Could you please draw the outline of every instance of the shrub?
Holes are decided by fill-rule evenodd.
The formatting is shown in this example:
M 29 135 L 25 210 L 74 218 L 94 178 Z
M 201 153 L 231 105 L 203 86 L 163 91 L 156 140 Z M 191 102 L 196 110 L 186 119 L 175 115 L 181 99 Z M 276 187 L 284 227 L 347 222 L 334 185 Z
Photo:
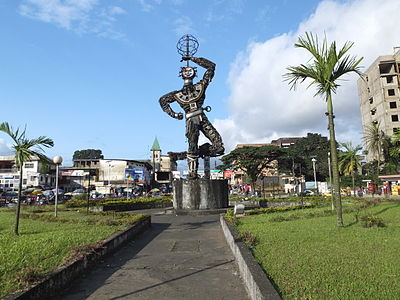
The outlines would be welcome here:
M 286 221 L 295 220 L 300 218 L 300 216 L 293 214 L 292 214 L 285 216 L 281 215 L 274 217 L 269 220 L 272 222 L 282 222 Z
M 281 207 L 276 207 L 262 208 L 250 210 L 246 211 L 246 214 L 249 215 L 259 214 L 270 213 L 280 212 L 296 210 L 301 209 L 312 208 L 316 206 L 313 204 L 305 204 L 303 205 L 296 205 Z
M 91 207 L 96 206 L 120 205 L 132 204 L 137 203 L 165 203 L 173 201 L 171 196 L 159 196 L 161 197 L 141 198 L 130 199 L 116 198 L 94 199 L 89 199 L 89 204 Z M 79 207 L 87 207 L 87 200 L 72 200 L 72 199 L 66 203 L 66 207 L 72 208 Z
M 225 214 L 225 218 L 227 222 L 234 226 L 235 226 L 239 225 L 239 221 L 237 217 L 234 214 L 234 210 L 232 209 L 228 209 L 226 213 Z
M 378 227 L 384 227 L 386 226 L 382 218 L 379 217 L 374 215 L 366 215 L 361 217 L 361 223 L 363 227 L 368 228 L 375 226 Z
M 72 201 L 77 200 L 86 200 L 87 198 L 87 193 L 83 193 L 83 194 L 74 195 L 71 199 Z
M 245 231 L 246 232 L 241 232 L 239 236 L 241 240 L 245 243 L 248 248 L 253 248 L 255 245 L 257 241 L 257 239 L 251 232 Z

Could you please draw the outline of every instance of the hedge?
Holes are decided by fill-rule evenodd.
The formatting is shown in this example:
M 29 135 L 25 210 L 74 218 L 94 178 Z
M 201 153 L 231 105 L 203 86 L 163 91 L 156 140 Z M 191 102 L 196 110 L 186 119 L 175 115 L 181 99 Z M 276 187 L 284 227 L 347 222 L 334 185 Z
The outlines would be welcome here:
M 124 205 L 137 204 L 165 203 L 172 202 L 172 197 L 162 197 L 141 198 L 129 199 L 117 199 L 113 198 L 97 199 L 89 199 L 89 204 L 92 208 L 94 206 L 111 206 Z M 88 204 L 88 200 L 71 200 L 66 202 L 65 206 L 71 208 L 80 207 L 86 207 Z

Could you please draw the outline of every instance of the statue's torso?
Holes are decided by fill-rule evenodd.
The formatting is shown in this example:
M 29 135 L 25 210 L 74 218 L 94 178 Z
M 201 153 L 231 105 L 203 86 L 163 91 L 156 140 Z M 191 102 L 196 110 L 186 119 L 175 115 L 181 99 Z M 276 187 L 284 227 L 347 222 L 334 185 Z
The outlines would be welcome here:
M 192 91 L 184 92 L 184 89 L 181 90 L 174 93 L 174 97 L 175 99 L 180 105 L 185 112 L 186 113 L 188 113 L 196 110 L 202 106 L 204 102 L 205 98 L 205 87 L 204 85 L 201 81 L 193 85 L 193 89 Z

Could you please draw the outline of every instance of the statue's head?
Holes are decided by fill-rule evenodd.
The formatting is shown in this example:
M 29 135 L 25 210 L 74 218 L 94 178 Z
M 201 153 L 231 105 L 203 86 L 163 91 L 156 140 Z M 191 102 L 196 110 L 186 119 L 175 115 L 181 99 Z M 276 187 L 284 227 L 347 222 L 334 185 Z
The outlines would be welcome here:
M 184 86 L 188 86 L 193 85 L 193 79 L 196 75 L 196 68 L 188 66 L 186 67 L 181 67 L 180 75 L 184 81 Z

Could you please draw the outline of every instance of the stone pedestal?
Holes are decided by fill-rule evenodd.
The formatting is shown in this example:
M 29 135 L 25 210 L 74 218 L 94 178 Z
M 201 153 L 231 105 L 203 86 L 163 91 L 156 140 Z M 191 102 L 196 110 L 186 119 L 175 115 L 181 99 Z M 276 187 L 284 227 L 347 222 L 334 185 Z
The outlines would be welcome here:
M 224 208 L 228 208 L 228 184 L 226 180 L 193 179 L 195 180 L 179 180 L 173 181 L 173 205 L 175 210 L 200 210 Z

